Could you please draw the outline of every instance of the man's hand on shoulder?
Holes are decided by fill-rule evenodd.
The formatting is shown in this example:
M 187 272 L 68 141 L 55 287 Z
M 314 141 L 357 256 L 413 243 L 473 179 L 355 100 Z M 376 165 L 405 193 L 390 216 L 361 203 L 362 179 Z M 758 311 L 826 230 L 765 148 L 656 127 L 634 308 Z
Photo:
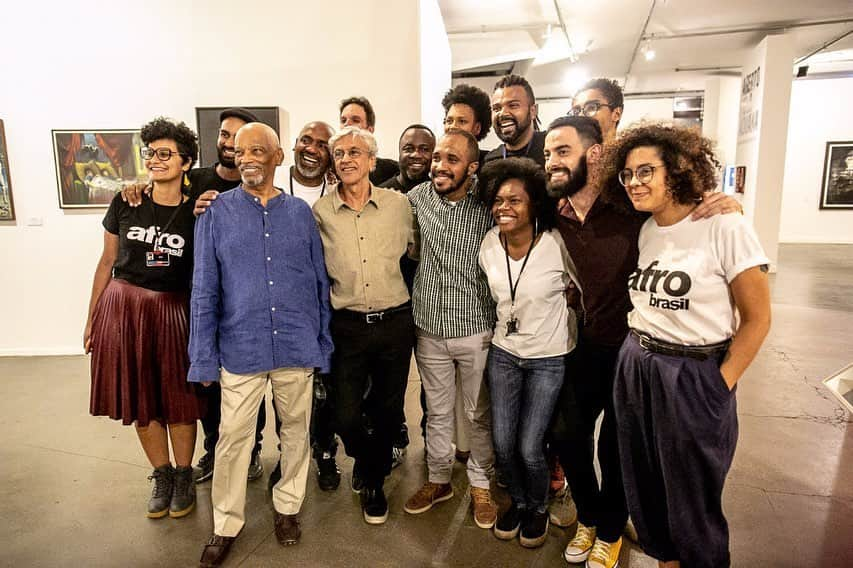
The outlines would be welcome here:
M 201 215 L 210 207 L 212 203 L 218 196 L 218 192 L 214 190 L 208 190 L 201 194 L 195 202 L 193 213 L 197 217 Z
M 143 193 L 150 196 L 152 189 L 152 184 L 136 183 L 134 184 L 130 184 L 124 185 L 120 193 L 122 200 L 126 202 L 131 207 L 137 207 L 141 204 Z
M 691 219 L 695 221 L 705 218 L 709 218 L 719 214 L 738 213 L 743 213 L 743 208 L 740 202 L 730 196 L 720 192 L 706 192 L 703 196 L 703 200 L 694 210 L 691 215 Z

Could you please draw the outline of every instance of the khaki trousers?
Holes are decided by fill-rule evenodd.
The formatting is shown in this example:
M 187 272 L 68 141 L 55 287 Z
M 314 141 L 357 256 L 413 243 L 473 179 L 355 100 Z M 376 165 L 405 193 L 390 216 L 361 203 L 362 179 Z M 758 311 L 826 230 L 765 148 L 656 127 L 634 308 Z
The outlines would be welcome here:
M 256 421 L 260 402 L 266 389 L 267 379 L 271 383 L 274 403 L 282 422 L 279 434 L 281 443 L 281 479 L 273 489 L 273 507 L 280 514 L 295 514 L 299 512 L 305 495 L 310 458 L 309 430 L 313 389 L 313 368 L 283 368 L 247 375 L 232 374 L 223 368 L 220 376 L 221 398 L 221 418 L 218 440 L 215 451 L 215 464 L 212 485 L 212 500 L 215 535 L 236 537 L 245 523 L 244 512 L 248 469 L 255 440 Z

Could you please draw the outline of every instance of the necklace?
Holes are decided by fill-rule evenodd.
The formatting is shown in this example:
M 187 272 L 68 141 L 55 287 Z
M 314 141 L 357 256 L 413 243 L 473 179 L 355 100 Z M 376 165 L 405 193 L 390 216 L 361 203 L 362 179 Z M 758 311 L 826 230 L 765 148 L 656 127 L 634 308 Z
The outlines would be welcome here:
M 519 322 L 515 315 L 515 307 L 516 293 L 523 271 L 526 266 L 536 239 L 535 230 L 533 236 L 515 282 L 513 282 L 510 265 L 510 256 L 508 250 L 508 240 L 503 236 L 501 236 L 501 243 L 505 251 L 505 256 L 511 299 L 510 316 L 506 323 L 506 335 L 508 336 L 519 332 Z

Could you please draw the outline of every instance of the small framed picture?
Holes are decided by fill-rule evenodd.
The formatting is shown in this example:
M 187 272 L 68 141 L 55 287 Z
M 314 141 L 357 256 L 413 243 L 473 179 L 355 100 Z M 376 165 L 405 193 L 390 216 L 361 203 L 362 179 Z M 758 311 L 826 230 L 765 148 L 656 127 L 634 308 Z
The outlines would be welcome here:
M 60 209 L 87 208 L 106 208 L 126 181 L 143 183 L 148 179 L 140 153 L 142 145 L 139 130 L 52 130 Z
M 821 191 L 820 209 L 853 209 L 853 141 L 831 141 L 826 143 L 826 149 Z
M 11 221 L 15 219 L 14 205 L 12 195 L 11 179 L 9 171 L 9 165 L 7 147 L 3 120 L 0 120 L 0 221 Z

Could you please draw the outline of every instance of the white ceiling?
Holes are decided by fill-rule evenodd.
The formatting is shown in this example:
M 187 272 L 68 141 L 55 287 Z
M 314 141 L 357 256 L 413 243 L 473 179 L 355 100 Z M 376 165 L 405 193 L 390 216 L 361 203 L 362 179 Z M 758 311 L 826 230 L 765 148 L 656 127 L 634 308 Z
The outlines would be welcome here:
M 568 96 L 588 77 L 607 76 L 621 81 L 628 93 L 636 93 L 703 89 L 705 78 L 713 74 L 736 74 L 747 53 L 769 33 L 791 34 L 797 58 L 802 58 L 853 29 L 853 1 L 849 0 L 578 0 L 439 0 L 451 47 L 454 75 L 482 74 L 492 69 L 498 76 L 510 70 L 527 76 L 536 89 L 537 98 Z M 810 65 L 809 74 L 853 71 L 853 32 L 803 64 Z M 646 61 L 644 50 L 653 50 L 656 58 Z

